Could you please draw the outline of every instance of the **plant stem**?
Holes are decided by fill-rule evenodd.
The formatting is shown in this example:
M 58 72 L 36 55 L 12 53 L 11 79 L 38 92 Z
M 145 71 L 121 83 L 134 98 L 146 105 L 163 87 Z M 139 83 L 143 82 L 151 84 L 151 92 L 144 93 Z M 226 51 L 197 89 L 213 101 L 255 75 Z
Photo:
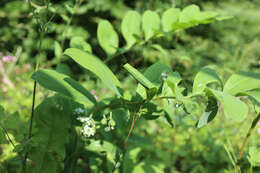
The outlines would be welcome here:
M 260 118 L 260 113 L 259 113 L 252 123 L 250 128 L 246 136 L 246 137 L 243 142 L 240 152 L 238 159 L 234 168 L 234 173 L 237 173 L 238 168 L 244 152 L 250 137 L 252 133 L 252 132 L 256 126 L 256 125 Z

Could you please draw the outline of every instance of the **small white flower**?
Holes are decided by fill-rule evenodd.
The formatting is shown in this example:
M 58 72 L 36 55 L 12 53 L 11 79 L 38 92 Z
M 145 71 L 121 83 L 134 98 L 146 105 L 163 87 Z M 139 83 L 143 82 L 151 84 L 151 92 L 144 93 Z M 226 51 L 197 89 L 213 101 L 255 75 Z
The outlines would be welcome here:
M 73 111 L 75 112 L 73 113 L 78 115 L 84 113 L 84 109 L 83 109 L 79 107 L 80 108 L 77 108 Z

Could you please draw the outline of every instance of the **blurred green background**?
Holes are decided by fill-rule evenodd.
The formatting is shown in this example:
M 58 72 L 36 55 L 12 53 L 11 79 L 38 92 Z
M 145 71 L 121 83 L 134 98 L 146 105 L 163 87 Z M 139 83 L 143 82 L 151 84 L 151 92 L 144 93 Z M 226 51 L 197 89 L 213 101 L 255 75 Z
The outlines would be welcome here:
M 195 75 L 203 66 L 211 65 L 226 80 L 231 74 L 240 70 L 260 72 L 260 0 L 254 0 L 83 0 L 73 15 L 70 10 L 75 5 L 75 0 L 62 0 L 52 1 L 48 11 L 42 10 L 34 17 L 27 2 L 23 0 L 0 0 L 0 57 L 2 61 L 0 69 L 0 103 L 10 115 L 18 111 L 20 118 L 24 123 L 29 119 L 32 96 L 33 82 L 30 77 L 33 71 L 37 58 L 40 62 L 40 68 L 51 68 L 64 71 L 75 79 L 80 81 L 87 88 L 95 93 L 99 99 L 110 94 L 109 90 L 103 87 L 102 83 L 92 75 L 88 73 L 65 56 L 60 55 L 59 51 L 70 47 L 70 40 L 78 35 L 91 45 L 93 53 L 103 60 L 107 58 L 105 53 L 98 44 L 96 35 L 97 23 L 102 19 L 108 19 L 119 33 L 121 20 L 128 10 L 135 10 L 141 13 L 149 9 L 155 11 L 160 14 L 170 7 L 177 7 L 182 8 L 191 4 L 199 5 L 202 10 L 210 10 L 215 11 L 222 15 L 233 15 L 232 19 L 205 25 L 201 25 L 164 38 L 159 38 L 153 41 L 161 48 L 155 48 L 148 45 L 137 47 L 125 54 L 110 60 L 107 64 L 123 83 L 125 89 L 134 90 L 136 86 L 135 82 L 121 66 L 128 62 L 142 71 L 155 62 L 162 61 L 170 66 L 174 71 L 178 71 L 190 86 Z M 165 125 L 164 120 L 148 121 L 140 120 L 136 125 L 130 143 L 129 154 L 133 155 L 134 172 L 141 172 L 138 170 L 146 165 L 150 165 L 146 172 L 203 173 L 225 173 L 232 172 L 233 167 L 225 149 L 233 150 L 236 156 L 253 117 L 249 116 L 245 121 L 239 124 L 231 124 L 222 116 L 218 116 L 209 126 L 196 130 L 190 117 L 180 114 L 176 108 L 175 129 Z M 11 172 L 15 164 L 11 146 L 5 141 L 0 141 L 0 167 L 6 168 Z M 260 124 L 249 141 L 249 145 L 260 145 L 260 130 Z M 40 103 L 42 99 L 51 94 L 44 89 L 39 87 L 37 91 L 36 105 Z M 42 50 L 38 50 L 42 24 L 49 21 L 46 27 L 47 31 L 43 37 Z M 250 171 L 250 165 L 245 154 L 242 161 L 243 169 Z M 35 7 L 39 8 L 45 4 L 43 0 L 32 0 Z M 260 172 L 260 169 L 253 168 L 254 172 Z M 120 35 L 120 42 L 125 42 Z

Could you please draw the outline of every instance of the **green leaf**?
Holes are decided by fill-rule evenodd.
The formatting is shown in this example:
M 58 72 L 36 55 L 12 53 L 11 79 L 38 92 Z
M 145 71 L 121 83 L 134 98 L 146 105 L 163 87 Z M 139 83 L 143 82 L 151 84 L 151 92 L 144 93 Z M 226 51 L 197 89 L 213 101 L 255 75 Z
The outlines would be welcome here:
M 135 11 L 129 11 L 125 16 L 122 21 L 121 28 L 121 29 L 123 36 L 127 43 L 127 48 L 129 48 L 136 43 L 136 38 L 134 36 L 135 33 L 137 36 L 141 36 L 141 17 L 139 13 Z
M 146 92 L 148 101 L 149 100 L 150 100 L 155 96 L 157 92 L 157 88 L 153 88 L 146 90 Z
M 121 95 L 121 85 L 119 81 L 113 73 L 103 62 L 93 55 L 82 51 L 78 49 L 74 48 L 69 48 L 68 50 L 67 48 L 64 54 L 69 56 L 76 62 L 85 68 L 92 72 L 100 78 L 104 83 L 106 85 L 113 91 L 119 95 Z
M 85 147 L 85 149 L 86 149 L 93 152 L 100 154 L 105 153 L 106 155 L 106 157 L 109 162 L 107 163 L 108 171 L 111 172 L 113 168 L 116 163 L 115 161 L 116 159 L 116 154 L 119 150 L 116 146 L 111 143 L 107 141 L 94 140 L 90 140 L 90 144 Z
M 249 110 L 248 111 L 248 106 L 237 98 L 227 93 L 207 88 L 208 91 L 212 93 L 215 98 L 220 102 L 223 107 L 224 113 L 227 118 L 232 121 L 239 122 L 243 121 L 247 115 Z
M 84 38 L 77 36 L 73 37 L 70 41 L 70 47 L 73 48 L 77 48 L 87 52 L 92 53 L 92 49 L 89 43 L 87 43 L 84 39 Z
M 245 92 L 251 90 L 260 88 L 260 74 L 258 73 L 246 72 L 242 72 L 242 71 L 235 74 L 234 74 L 229 78 L 224 87 L 224 92 L 228 93 L 232 95 L 236 95 L 240 93 L 241 92 Z
M 29 157 L 35 165 L 29 168 L 31 172 L 44 173 L 57 173 L 56 169 L 58 165 L 62 163 L 65 157 L 65 153 L 66 145 L 69 141 L 69 130 L 71 127 L 71 118 L 74 108 L 71 106 L 73 105 L 77 106 L 71 102 L 63 97 L 58 96 L 54 96 L 46 99 L 38 106 L 35 111 L 35 115 L 34 124 L 37 130 L 33 129 L 33 140 L 36 146 L 32 147 L 29 152 Z
M 40 85 L 48 89 L 59 93 L 63 95 L 78 101 L 90 103 L 90 101 L 95 104 L 96 103 L 96 99 L 83 87 L 75 81 L 68 76 L 57 72 L 53 70 L 39 70 L 32 75 L 32 78 L 37 81 Z
M 186 7 L 182 10 L 182 11 L 180 15 L 179 21 L 182 23 L 189 23 L 196 19 L 196 16 L 198 16 L 200 12 L 200 8 L 196 5 L 190 5 Z
M 208 96 L 208 104 L 206 110 L 200 118 L 198 122 L 196 123 L 196 127 L 199 128 L 200 128 L 206 125 L 214 119 L 217 114 L 218 110 L 218 105 L 217 101 L 214 97 L 210 96 L 209 98 Z
M 249 96 L 249 98 L 252 102 L 254 106 L 255 110 L 257 114 L 260 113 L 260 91 L 256 90 L 257 91 L 249 91 L 245 93 Z
M 260 166 L 260 148 L 258 147 L 252 146 L 254 147 L 250 147 L 249 150 L 249 156 L 248 158 L 252 166 Z
M 144 32 L 145 36 L 145 40 L 148 40 L 154 36 L 156 31 L 159 31 L 160 27 L 160 19 L 159 15 L 155 12 L 148 10 L 146 11 L 145 11 L 142 17 L 142 28 Z
M 193 85 L 193 95 L 202 93 L 206 87 L 208 85 L 206 84 L 217 82 L 215 83 L 219 83 L 222 87 L 222 82 L 220 78 L 214 70 L 209 68 L 204 68 L 198 73 L 197 74 L 195 77 Z
M 173 30 L 173 25 L 178 22 L 179 18 L 179 17 L 181 13 L 180 9 L 176 8 L 171 8 L 167 10 L 163 13 L 162 18 L 162 27 L 164 32 L 169 32 Z
M 55 57 L 56 57 L 60 58 L 62 54 L 62 49 L 60 44 L 58 43 L 60 42 L 55 41 L 54 44 L 54 51 Z
M 98 41 L 100 45 L 106 52 L 109 55 L 115 54 L 119 45 L 119 39 L 117 34 L 110 22 L 106 20 L 102 20 L 98 25 L 97 34 Z
M 141 85 L 147 89 L 156 88 L 156 86 L 152 83 L 141 73 L 129 64 L 125 64 L 124 67 Z

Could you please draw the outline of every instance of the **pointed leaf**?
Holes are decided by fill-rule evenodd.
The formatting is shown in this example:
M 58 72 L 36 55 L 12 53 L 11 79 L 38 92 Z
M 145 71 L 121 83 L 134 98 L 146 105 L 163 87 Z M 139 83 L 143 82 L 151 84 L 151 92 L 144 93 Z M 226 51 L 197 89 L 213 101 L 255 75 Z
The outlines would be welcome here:
M 249 110 L 248 111 L 248 106 L 237 98 L 227 93 L 207 88 L 208 92 L 209 90 L 221 104 L 223 107 L 224 113 L 227 118 L 232 121 L 239 122 L 243 121 L 247 115 Z
M 32 75 L 32 79 L 36 80 L 40 85 L 48 89 L 59 93 L 63 95 L 78 101 L 91 103 L 89 102 L 96 103 L 96 99 L 83 87 L 78 83 L 72 79 L 68 76 L 64 74 L 59 73 L 53 70 L 39 70 Z
M 260 74 L 258 73 L 246 72 L 242 72 L 242 71 L 235 74 L 234 74 L 229 78 L 224 87 L 224 92 L 228 93 L 232 95 L 236 95 L 241 92 L 245 92 L 251 90 L 260 88 Z
M 134 36 L 135 33 L 137 36 L 141 36 L 141 17 L 139 13 L 135 11 L 129 11 L 123 19 L 121 26 L 121 29 L 123 36 L 127 43 L 127 48 L 129 48 L 134 44 L 136 43 L 136 38 Z
M 222 82 L 220 78 L 214 70 L 209 68 L 204 68 L 198 73 L 197 74 L 195 77 L 193 85 L 193 94 L 199 94 L 203 92 L 207 85 L 207 84 L 216 82 L 222 86 Z
M 171 8 L 167 10 L 163 13 L 162 18 L 162 23 L 163 31 L 165 32 L 169 32 L 173 30 L 173 25 L 178 22 L 179 18 L 179 17 L 181 13 L 180 9 L 176 8 Z
M 160 19 L 159 15 L 155 12 L 148 10 L 146 11 L 145 11 L 142 17 L 142 28 L 144 32 L 145 36 L 145 40 L 148 40 L 154 36 L 156 31 L 158 31 L 160 28 Z
M 255 110 L 257 114 L 260 113 L 260 91 L 258 90 L 254 91 L 249 91 L 245 93 L 249 96 L 249 98 L 252 102 L 254 106 Z
M 117 34 L 110 22 L 106 20 L 102 20 L 98 25 L 97 34 L 98 41 L 101 47 L 105 50 L 108 55 L 112 55 L 112 54 L 116 53 L 117 49 L 119 45 L 119 39 Z
M 124 67 L 141 85 L 147 89 L 156 88 L 156 86 L 152 83 L 141 73 L 129 64 L 125 64 Z
M 68 50 L 67 48 L 64 54 L 69 56 L 76 62 L 80 65 L 92 72 L 100 78 L 104 83 L 106 85 L 117 94 L 121 95 L 121 85 L 119 81 L 113 73 L 103 62 L 93 55 L 75 48 L 69 48 Z

